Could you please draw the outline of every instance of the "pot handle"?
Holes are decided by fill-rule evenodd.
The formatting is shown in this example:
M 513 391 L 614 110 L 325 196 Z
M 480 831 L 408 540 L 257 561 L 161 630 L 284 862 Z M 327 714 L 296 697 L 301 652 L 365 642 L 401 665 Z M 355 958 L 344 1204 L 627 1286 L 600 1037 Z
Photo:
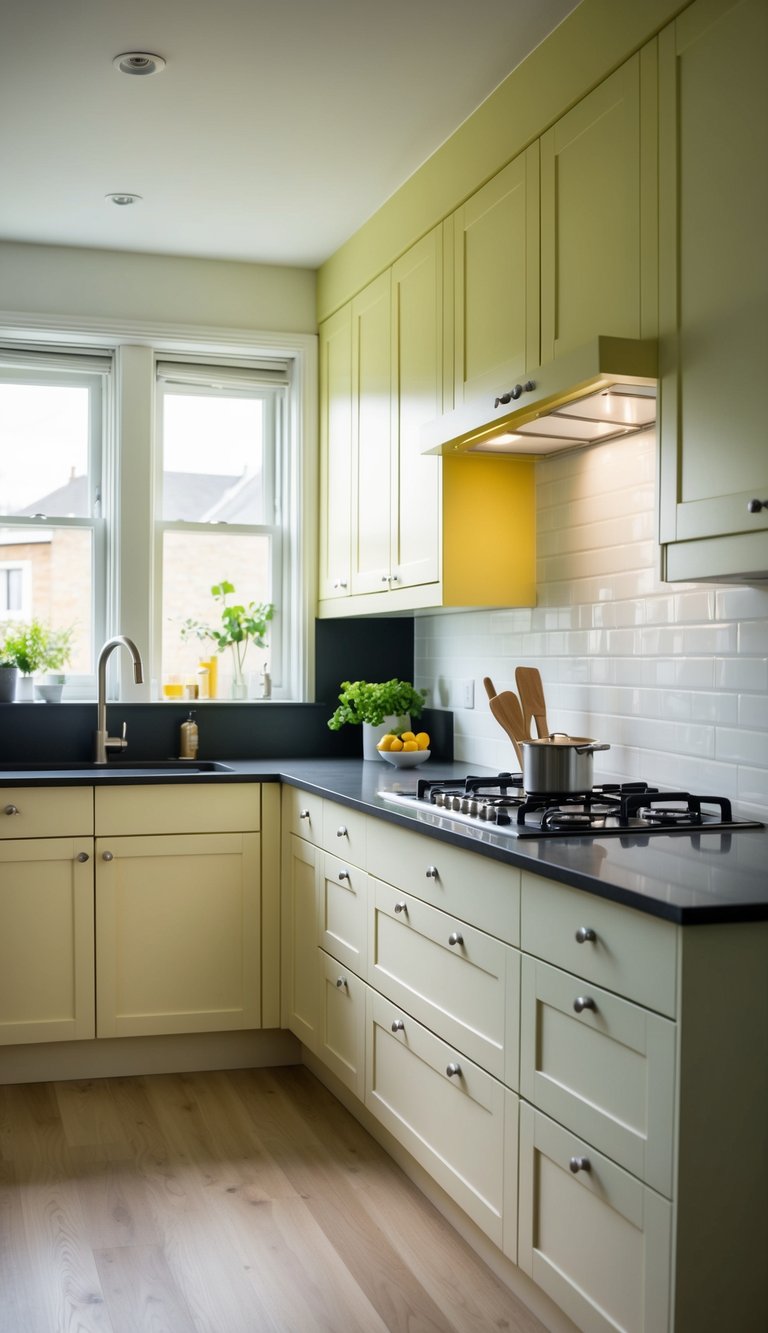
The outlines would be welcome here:
M 588 754 L 600 751 L 606 751 L 610 749 L 610 744 L 606 743 L 592 743 L 587 745 L 575 746 L 574 749 L 576 754 Z

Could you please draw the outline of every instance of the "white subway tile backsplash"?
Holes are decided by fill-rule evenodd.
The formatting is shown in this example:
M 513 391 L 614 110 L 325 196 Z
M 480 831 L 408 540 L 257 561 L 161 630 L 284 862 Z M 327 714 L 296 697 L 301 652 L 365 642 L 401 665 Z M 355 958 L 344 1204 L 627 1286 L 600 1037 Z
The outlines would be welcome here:
M 436 689 L 467 678 L 475 680 L 475 709 L 454 711 L 455 753 L 459 762 L 499 769 L 517 768 L 511 744 L 489 712 L 481 678 L 490 674 L 497 689 L 514 689 L 514 668 L 519 664 L 538 666 L 543 677 L 551 726 L 575 734 L 592 735 L 611 744 L 594 771 L 607 780 L 643 779 L 656 785 L 730 797 L 754 817 L 768 819 L 768 588 L 661 583 L 655 532 L 655 435 L 645 435 L 537 463 L 538 546 L 537 557 L 538 605 L 418 617 L 415 622 L 416 683 Z

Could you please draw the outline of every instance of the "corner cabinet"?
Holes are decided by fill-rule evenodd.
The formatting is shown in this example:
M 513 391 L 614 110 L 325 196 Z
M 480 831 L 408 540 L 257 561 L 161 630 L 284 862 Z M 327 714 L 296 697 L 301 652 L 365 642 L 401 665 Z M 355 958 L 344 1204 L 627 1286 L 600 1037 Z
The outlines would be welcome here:
M 763 0 L 698 0 L 660 33 L 660 206 L 661 426 L 660 537 L 664 550 L 663 576 L 668 580 L 748 580 L 768 577 L 768 497 L 768 440 L 765 423 L 764 385 L 768 354 L 768 83 L 768 8 Z M 762 507 L 749 511 L 753 499 Z
M 321 618 L 449 606 L 533 604 L 535 597 L 534 484 L 532 463 L 489 458 L 474 461 L 471 474 L 464 459 L 442 459 L 421 453 L 420 427 L 443 411 L 443 384 L 451 382 L 453 359 L 444 340 L 443 228 L 438 226 L 320 327 L 320 419 L 321 423 L 319 595 L 318 614 Z M 466 554 L 476 543 L 478 530 L 495 552 L 481 579 L 468 573 Z

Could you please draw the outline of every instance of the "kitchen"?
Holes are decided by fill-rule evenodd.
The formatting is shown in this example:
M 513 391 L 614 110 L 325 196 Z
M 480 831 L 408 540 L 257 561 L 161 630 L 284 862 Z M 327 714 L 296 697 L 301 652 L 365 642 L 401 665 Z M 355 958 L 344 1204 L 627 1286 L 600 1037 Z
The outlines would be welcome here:
M 658 572 L 655 441 L 647 434 L 536 463 L 537 604 L 418 615 L 413 620 L 414 680 L 431 690 L 433 706 L 454 711 L 454 756 L 466 767 L 509 768 L 511 749 L 481 699 L 482 677 L 490 674 L 499 689 L 511 687 L 517 662 L 540 666 L 546 687 L 550 718 L 572 734 L 597 736 L 612 746 L 598 772 L 613 780 L 638 779 L 731 797 L 742 815 L 764 820 L 768 806 L 765 733 L 768 727 L 768 603 L 762 579 L 738 578 L 722 563 L 723 582 L 662 582 Z M 77 249 L 66 251 L 17 239 L 2 243 L 3 304 L 29 331 L 54 312 L 69 329 L 115 318 L 166 325 L 200 323 L 200 290 L 207 292 L 207 324 L 313 335 L 316 328 L 313 273 L 192 259 Z M 418 177 L 319 272 L 320 319 L 330 315 L 416 239 L 410 218 L 419 203 Z M 611 49 L 611 30 L 597 22 L 597 6 L 586 4 L 585 29 L 592 39 L 586 65 L 557 91 L 560 101 L 534 125 L 520 125 L 521 147 L 633 49 L 639 49 L 682 5 L 644 7 L 634 38 L 623 32 Z M 448 164 L 444 180 L 429 180 L 436 201 L 418 231 L 445 216 L 513 153 L 507 124 L 489 135 L 483 123 L 487 155 L 471 156 L 460 187 Z M 566 57 L 555 41 L 548 49 L 560 74 Z M 484 544 L 479 577 L 490 557 Z M 735 460 L 737 439 L 727 447 Z

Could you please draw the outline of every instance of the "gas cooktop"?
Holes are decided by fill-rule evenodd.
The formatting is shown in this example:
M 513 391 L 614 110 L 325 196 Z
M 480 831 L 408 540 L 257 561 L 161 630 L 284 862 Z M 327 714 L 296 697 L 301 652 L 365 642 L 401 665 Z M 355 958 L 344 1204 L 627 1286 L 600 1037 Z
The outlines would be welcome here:
M 416 811 L 423 811 L 513 838 L 528 838 L 619 835 L 624 836 L 763 828 L 761 822 L 734 819 L 730 801 L 725 798 L 662 790 L 642 782 L 599 785 L 586 792 L 534 794 L 523 791 L 521 774 L 502 773 L 495 776 L 432 780 L 419 778 L 417 791 L 381 790 L 376 794 L 383 800 Z

